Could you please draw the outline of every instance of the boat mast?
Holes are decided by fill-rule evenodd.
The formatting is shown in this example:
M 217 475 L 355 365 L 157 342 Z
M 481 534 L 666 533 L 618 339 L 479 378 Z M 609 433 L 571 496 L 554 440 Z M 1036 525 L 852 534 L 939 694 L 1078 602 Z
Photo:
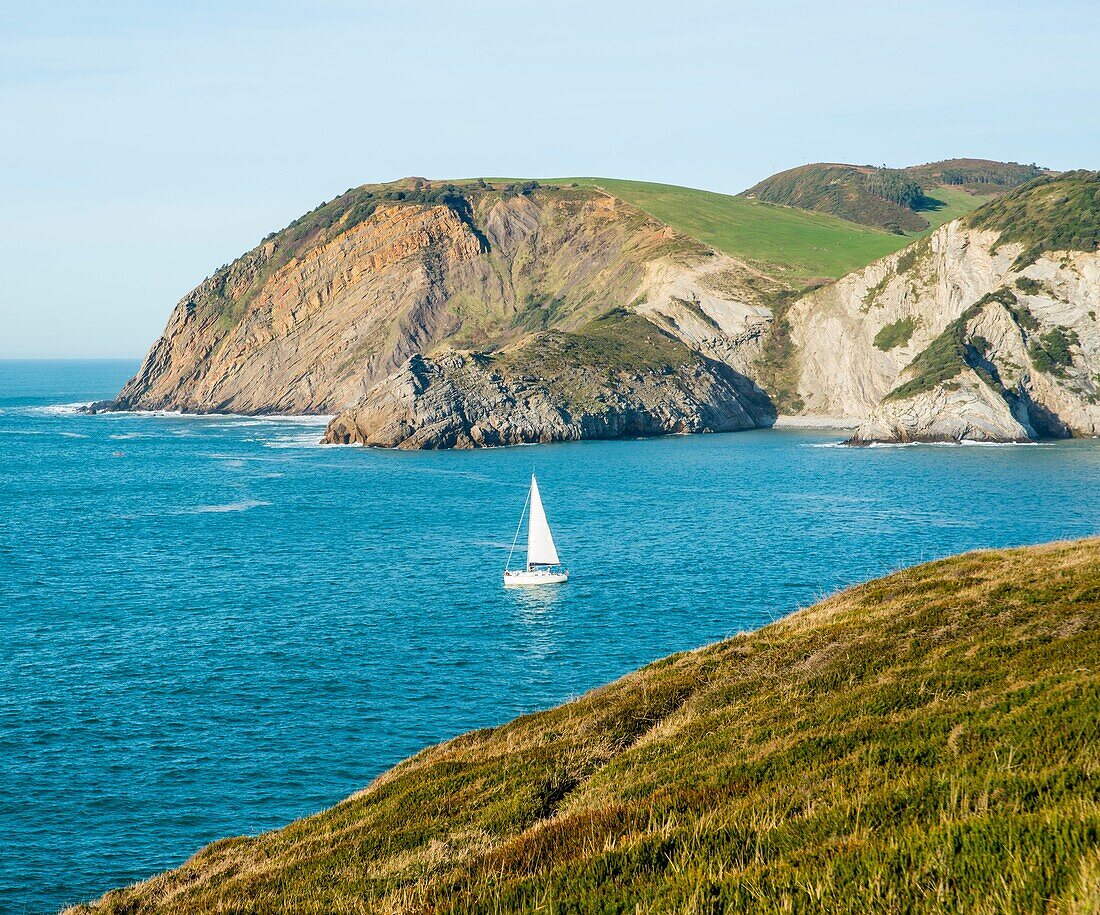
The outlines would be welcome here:
M 509 571 L 512 556 L 520 533 L 530 500 L 532 487 L 529 486 L 528 492 L 517 528 L 517 530 L 510 549 L 505 571 Z

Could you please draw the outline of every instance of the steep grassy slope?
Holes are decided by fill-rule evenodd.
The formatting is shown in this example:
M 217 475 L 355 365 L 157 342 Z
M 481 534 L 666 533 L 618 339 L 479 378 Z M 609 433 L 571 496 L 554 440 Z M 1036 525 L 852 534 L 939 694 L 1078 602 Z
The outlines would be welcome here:
M 258 838 L 229 839 L 206 848 L 178 870 L 107 896 L 82 912 L 120 913 L 615 912 L 878 912 L 1095 913 L 1100 873 L 1100 539 L 1028 549 L 970 554 L 911 569 L 858 587 L 752 634 L 662 661 L 566 705 L 425 750 L 334 809 Z
M 771 275 L 797 288 L 817 278 L 836 278 L 903 247 L 907 239 L 829 215 L 773 205 L 741 197 L 676 186 L 605 178 L 562 178 L 554 181 L 597 187 L 649 213 L 653 217 L 732 256 L 752 262 Z

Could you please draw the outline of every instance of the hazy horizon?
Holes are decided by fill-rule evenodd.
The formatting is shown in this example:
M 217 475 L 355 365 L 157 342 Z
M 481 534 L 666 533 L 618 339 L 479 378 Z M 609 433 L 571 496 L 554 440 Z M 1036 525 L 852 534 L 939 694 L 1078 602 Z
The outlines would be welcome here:
M 285 2 L 198 3 L 173 9 L 129 1 L 99 10 L 71 2 L 0 12 L 0 107 L 10 140 L 2 149 L 0 358 L 139 358 L 158 336 L 172 307 L 191 287 L 273 231 L 350 186 L 405 177 L 598 175 L 670 183 L 734 194 L 777 171 L 817 160 L 906 166 L 958 156 L 1029 162 L 1060 170 L 1100 167 L 1100 124 L 1086 113 L 1094 107 L 1100 23 L 1084 0 L 1061 0 L 1042 9 L 1023 3 L 926 4 L 918 14 L 865 2 L 689 3 L 508 4 L 495 0 L 443 4 L 322 2 L 307 10 Z

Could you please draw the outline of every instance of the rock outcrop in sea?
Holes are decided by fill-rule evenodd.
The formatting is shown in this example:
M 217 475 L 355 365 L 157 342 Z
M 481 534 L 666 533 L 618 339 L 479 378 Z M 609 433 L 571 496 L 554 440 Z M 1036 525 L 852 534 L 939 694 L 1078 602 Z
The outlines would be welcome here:
M 575 440 L 650 436 L 674 433 L 737 431 L 773 424 L 776 415 L 769 399 L 753 382 L 724 364 L 706 358 L 637 315 L 619 312 L 601 318 L 575 333 L 545 332 L 521 348 L 495 356 L 448 351 L 430 359 L 415 355 L 396 373 L 374 386 L 360 405 L 330 421 L 324 441 L 404 448 L 461 448 Z M 601 357 L 598 350 L 618 349 L 612 356 Z

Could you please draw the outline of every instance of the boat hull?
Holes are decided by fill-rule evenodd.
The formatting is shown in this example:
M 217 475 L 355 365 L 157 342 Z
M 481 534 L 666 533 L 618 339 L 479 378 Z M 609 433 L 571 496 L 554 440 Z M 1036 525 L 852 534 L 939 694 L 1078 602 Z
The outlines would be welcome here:
M 527 587 L 565 583 L 569 574 L 566 570 L 554 571 L 542 569 L 528 571 L 524 570 L 504 572 L 503 579 L 505 588 L 522 587 Z

